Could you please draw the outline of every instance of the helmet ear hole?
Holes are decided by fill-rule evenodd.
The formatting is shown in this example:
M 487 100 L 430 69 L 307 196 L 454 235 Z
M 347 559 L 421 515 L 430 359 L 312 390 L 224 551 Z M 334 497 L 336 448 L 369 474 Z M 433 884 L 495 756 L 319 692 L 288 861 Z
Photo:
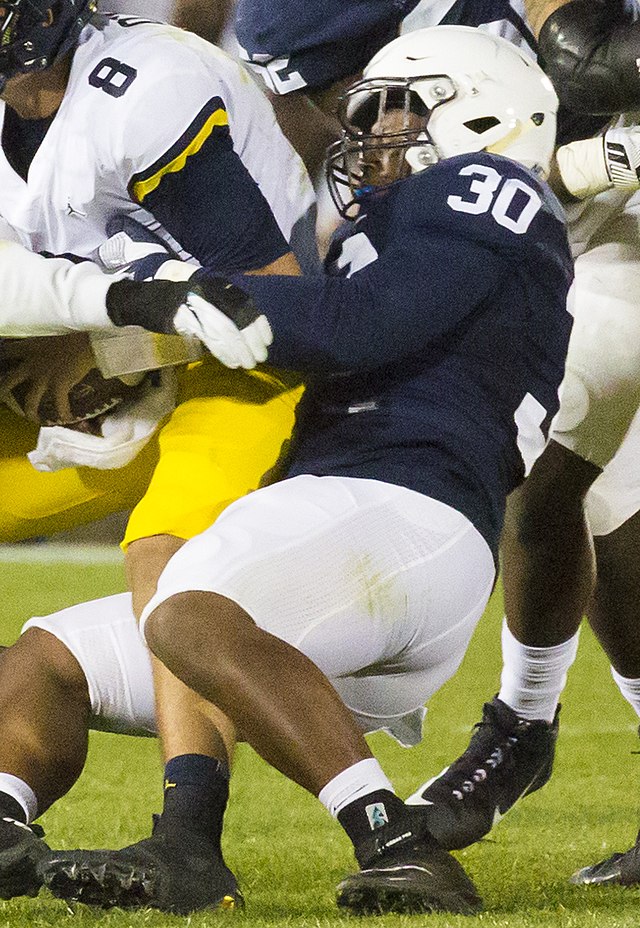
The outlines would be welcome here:
M 500 121 L 496 116 L 485 116 L 472 119 L 463 123 L 466 128 L 479 135 L 498 125 Z

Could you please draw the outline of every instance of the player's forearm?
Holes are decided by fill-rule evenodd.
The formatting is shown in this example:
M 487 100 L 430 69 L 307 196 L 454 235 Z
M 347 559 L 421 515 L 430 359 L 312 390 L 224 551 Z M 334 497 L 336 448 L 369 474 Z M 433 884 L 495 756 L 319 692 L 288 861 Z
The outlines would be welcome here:
M 539 55 L 541 63 L 553 83 L 562 104 L 573 111 L 597 114 L 611 114 L 631 111 L 640 107 L 640 74 L 637 63 L 640 56 L 640 22 L 630 22 L 622 0 L 572 0 L 559 3 L 553 0 L 545 5 L 550 7 L 539 30 Z M 544 14 L 542 0 L 530 0 L 532 24 L 539 23 Z
M 77 264 L 63 258 L 48 259 L 33 253 L 13 242 L 1 241 L 0 246 L 0 336 L 21 337 L 51 335 L 72 331 L 109 329 L 114 327 L 107 314 L 106 295 L 114 279 L 102 273 L 98 267 L 89 262 Z
M 257 310 L 263 312 L 271 327 L 274 338 L 267 357 L 270 364 L 298 371 L 306 376 L 365 371 L 411 358 L 435 344 L 476 308 L 498 280 L 502 270 L 501 260 L 484 248 L 473 254 L 465 242 L 447 239 L 447 247 L 451 265 L 450 275 L 435 274 L 432 269 L 438 267 L 437 256 L 443 254 L 440 240 L 425 241 L 422 251 L 423 263 L 404 261 L 403 252 L 384 256 L 351 278 L 327 276 L 289 278 L 281 277 L 234 277 L 234 282 L 251 296 Z

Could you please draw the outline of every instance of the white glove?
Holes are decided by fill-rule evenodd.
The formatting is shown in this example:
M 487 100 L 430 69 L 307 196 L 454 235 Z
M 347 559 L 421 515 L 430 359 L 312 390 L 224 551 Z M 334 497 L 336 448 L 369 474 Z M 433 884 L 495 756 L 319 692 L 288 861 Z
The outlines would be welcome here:
M 34 469 L 44 472 L 55 472 L 66 468 L 87 467 L 103 470 L 118 469 L 130 463 L 148 442 L 159 426 L 163 418 L 173 410 L 176 400 L 177 384 L 174 369 L 164 369 L 161 374 L 161 383 L 159 387 L 149 384 L 140 399 L 122 409 L 118 409 L 104 419 L 101 426 L 102 435 L 98 436 L 59 426 L 40 428 L 36 449 L 27 454 Z
M 200 266 L 194 259 L 189 263 L 177 259 L 168 243 L 148 227 L 127 215 L 114 216 L 107 226 L 107 232 L 110 237 L 98 248 L 98 258 L 107 272 L 124 272 L 136 280 L 162 279 L 171 280 L 187 280 Z M 145 260 L 153 256 L 162 256 L 165 260 L 149 262 Z
M 583 199 L 612 188 L 631 190 L 640 189 L 640 126 L 631 126 L 608 129 L 602 136 L 570 143 L 559 148 L 556 155 L 561 177 L 565 187 L 576 198 Z
M 251 369 L 267 359 L 269 347 L 274 339 L 267 317 L 261 314 L 242 329 L 214 304 L 196 293 L 189 293 L 184 304 L 179 308 L 174 318 L 175 330 L 182 335 L 196 336 L 205 346 L 213 356 L 226 366 L 233 369 L 238 368 Z
M 226 367 L 250 369 L 266 360 L 273 337 L 266 315 L 260 314 L 248 292 L 219 277 L 202 275 L 190 286 L 188 282 L 199 267 L 176 260 L 171 255 L 165 243 L 152 232 L 129 217 L 122 217 L 114 221 L 119 228 L 99 249 L 100 258 L 105 268 L 128 272 L 135 280 L 115 282 L 107 294 L 107 314 L 116 326 L 140 326 L 148 331 L 165 335 L 176 334 L 197 339 Z M 167 256 L 158 267 L 158 260 L 150 260 L 156 255 Z

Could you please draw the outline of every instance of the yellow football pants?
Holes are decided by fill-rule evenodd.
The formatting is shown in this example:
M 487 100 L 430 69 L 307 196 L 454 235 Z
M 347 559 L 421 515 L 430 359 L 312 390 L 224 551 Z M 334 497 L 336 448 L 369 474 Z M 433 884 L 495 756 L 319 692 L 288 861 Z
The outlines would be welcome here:
M 230 371 L 211 359 L 180 372 L 178 405 L 148 446 L 125 468 L 103 472 L 86 468 L 69 469 L 52 474 L 37 473 L 25 457 L 37 442 L 37 428 L 2 406 L 0 412 L 0 542 L 13 542 L 66 530 L 119 511 L 132 509 L 123 545 L 150 535 L 169 534 L 186 539 L 205 529 L 229 503 L 259 486 L 273 467 L 293 428 L 295 407 L 303 391 L 296 378 L 267 371 Z

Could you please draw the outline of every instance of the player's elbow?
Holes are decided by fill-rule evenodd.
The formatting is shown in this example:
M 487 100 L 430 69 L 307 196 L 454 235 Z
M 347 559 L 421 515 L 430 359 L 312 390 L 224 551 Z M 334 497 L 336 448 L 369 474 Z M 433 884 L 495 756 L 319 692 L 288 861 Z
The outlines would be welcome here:
M 561 105 L 574 112 L 607 115 L 627 109 L 640 101 L 640 88 L 631 87 L 637 76 L 635 63 L 621 61 L 617 50 L 619 31 L 624 28 L 622 6 L 616 15 L 611 15 L 611 9 L 592 0 L 573 0 L 568 4 L 562 6 L 547 18 L 541 30 L 539 40 L 539 58 L 558 95 Z M 638 99 L 632 99 L 637 91 Z
M 581 113 L 588 114 L 602 111 L 603 102 L 597 87 L 595 94 L 588 92 L 586 82 L 593 83 L 588 73 L 585 78 L 584 69 L 581 62 L 571 56 L 558 56 L 552 60 L 545 59 L 545 70 L 556 90 L 561 107 L 575 113 Z

